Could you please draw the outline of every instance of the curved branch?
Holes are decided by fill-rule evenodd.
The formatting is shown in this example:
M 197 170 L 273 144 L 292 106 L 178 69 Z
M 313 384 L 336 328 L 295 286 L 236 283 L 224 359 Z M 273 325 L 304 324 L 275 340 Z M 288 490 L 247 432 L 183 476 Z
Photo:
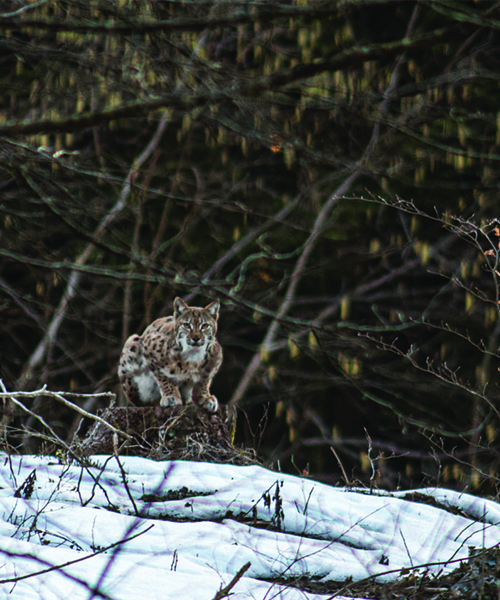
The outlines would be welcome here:
M 124 118 L 137 118 L 158 110 L 168 108 L 180 108 L 187 110 L 200 106 L 208 105 L 212 107 L 225 101 L 233 101 L 239 97 L 253 97 L 267 91 L 283 87 L 328 71 L 333 72 L 378 59 L 398 56 L 405 52 L 427 46 L 433 43 L 442 42 L 456 33 L 457 25 L 435 31 L 410 39 L 407 34 L 402 40 L 383 44 L 374 44 L 368 47 L 354 47 L 333 55 L 319 62 L 303 63 L 288 70 L 255 79 L 249 83 L 238 86 L 232 86 L 218 91 L 192 94 L 182 94 L 178 91 L 161 97 L 127 104 L 94 112 L 88 112 L 62 119 L 43 119 L 38 121 L 9 123 L 0 126 L 0 135 L 27 135 L 43 133 L 73 132 Z
M 65 317 L 69 303 L 75 295 L 82 276 L 81 267 L 86 263 L 95 247 L 94 243 L 90 242 L 74 263 L 76 267 L 72 272 L 63 295 L 50 324 L 41 340 L 29 360 L 20 378 L 18 385 L 21 389 L 33 376 L 34 371 L 42 361 L 55 340 L 59 329 Z M 164 114 L 154 134 L 149 143 L 143 151 L 134 161 L 127 175 L 118 200 L 106 216 L 102 219 L 93 236 L 95 240 L 99 239 L 110 225 L 126 207 L 129 199 L 134 178 L 146 160 L 150 157 L 157 147 L 165 130 L 168 120 L 168 112 Z
M 281 321 L 293 304 L 296 290 L 307 262 L 315 245 L 326 225 L 328 215 L 351 186 L 365 170 L 365 165 L 376 150 L 380 131 L 380 121 L 376 121 L 370 140 L 356 168 L 351 174 L 331 195 L 319 213 L 314 223 L 312 231 L 296 264 L 292 274 L 290 283 L 285 293 L 285 297 L 268 330 L 265 337 L 258 350 L 254 355 L 230 401 L 230 405 L 237 405 L 246 392 L 256 372 L 263 360 L 270 352 Z M 400 55 L 394 69 L 390 83 L 379 108 L 379 116 L 386 112 L 391 96 L 397 85 L 400 68 L 403 62 L 404 55 Z M 414 11 L 409 24 L 405 38 L 406 40 L 414 27 L 418 10 L 418 5 Z

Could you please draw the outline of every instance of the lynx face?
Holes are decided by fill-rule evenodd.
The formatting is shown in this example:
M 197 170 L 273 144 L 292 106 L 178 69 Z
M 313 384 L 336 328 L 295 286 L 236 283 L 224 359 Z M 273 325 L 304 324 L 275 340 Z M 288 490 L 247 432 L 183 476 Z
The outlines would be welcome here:
M 177 333 L 176 338 L 179 345 L 181 353 L 187 362 L 199 362 L 206 354 L 208 346 L 214 342 L 217 329 L 217 323 L 219 308 L 219 303 L 215 302 L 203 309 L 194 307 L 189 307 L 178 297 L 174 302 L 174 320 Z
M 180 297 L 174 300 L 174 315 L 158 319 L 147 328 L 142 336 L 134 335 L 129 338 L 123 348 L 118 371 L 123 391 L 128 400 L 133 403 L 140 402 L 151 403 L 159 400 L 161 406 L 176 405 L 192 401 L 211 412 L 215 412 L 218 407 L 218 401 L 210 392 L 210 385 L 222 362 L 222 350 L 216 338 L 218 314 L 220 305 L 218 299 L 204 308 L 188 306 Z

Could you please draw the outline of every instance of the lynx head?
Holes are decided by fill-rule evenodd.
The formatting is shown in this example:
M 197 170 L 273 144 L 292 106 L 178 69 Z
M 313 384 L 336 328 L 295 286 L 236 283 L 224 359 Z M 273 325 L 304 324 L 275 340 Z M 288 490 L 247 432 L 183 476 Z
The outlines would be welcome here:
M 177 342 L 180 346 L 182 352 L 188 354 L 187 360 L 203 360 L 206 349 L 215 339 L 217 328 L 217 322 L 220 304 L 219 300 L 215 300 L 204 308 L 188 306 L 181 298 L 177 297 L 174 301 L 174 318 Z

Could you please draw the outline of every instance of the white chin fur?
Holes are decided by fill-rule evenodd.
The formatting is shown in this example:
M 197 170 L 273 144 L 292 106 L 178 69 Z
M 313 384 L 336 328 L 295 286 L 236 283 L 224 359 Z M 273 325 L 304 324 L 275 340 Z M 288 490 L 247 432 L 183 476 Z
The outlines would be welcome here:
M 182 344 L 182 351 L 183 359 L 187 362 L 200 362 L 205 358 L 207 345 L 203 344 L 202 346 L 193 346 L 186 344 Z

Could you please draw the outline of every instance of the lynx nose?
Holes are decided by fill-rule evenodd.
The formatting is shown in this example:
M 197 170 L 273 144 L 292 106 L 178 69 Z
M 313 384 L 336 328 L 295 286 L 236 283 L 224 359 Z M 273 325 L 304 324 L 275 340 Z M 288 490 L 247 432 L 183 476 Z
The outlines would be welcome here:
M 196 335 L 193 335 L 191 339 L 191 344 L 197 346 L 201 345 L 202 341 L 200 336 Z

